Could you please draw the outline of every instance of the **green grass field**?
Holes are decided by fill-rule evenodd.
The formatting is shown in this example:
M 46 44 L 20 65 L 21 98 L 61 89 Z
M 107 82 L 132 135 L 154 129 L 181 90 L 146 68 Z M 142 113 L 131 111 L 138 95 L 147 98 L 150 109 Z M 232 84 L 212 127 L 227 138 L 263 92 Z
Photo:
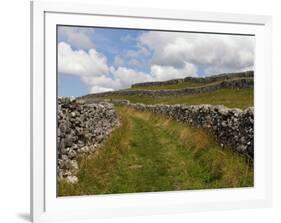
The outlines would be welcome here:
M 239 108 L 244 109 L 254 105 L 254 93 L 253 89 L 221 89 L 216 91 L 208 93 L 204 93 L 191 95 L 179 96 L 164 96 L 160 97 L 142 96 L 117 96 L 103 97 L 106 99 L 126 99 L 133 103 L 156 104 L 161 104 L 159 103 L 168 104 L 181 104 L 194 105 L 203 104 L 220 105 L 224 105 L 231 108 Z
M 254 175 L 251 163 L 245 158 L 237 154 L 226 148 L 222 149 L 216 142 L 212 136 L 207 134 L 204 130 L 192 128 L 159 115 L 146 112 L 140 112 L 124 107 L 119 107 L 118 112 L 121 122 L 121 126 L 114 130 L 103 146 L 95 153 L 88 156 L 80 157 L 79 162 L 80 169 L 77 175 L 79 179 L 79 183 L 73 185 L 62 182 L 59 185 L 59 196 L 119 193 L 142 192 L 165 191 L 214 188 L 247 187 L 253 186 Z M 242 103 L 240 107 L 246 106 L 246 103 Z M 243 92 L 247 95 L 251 92 Z

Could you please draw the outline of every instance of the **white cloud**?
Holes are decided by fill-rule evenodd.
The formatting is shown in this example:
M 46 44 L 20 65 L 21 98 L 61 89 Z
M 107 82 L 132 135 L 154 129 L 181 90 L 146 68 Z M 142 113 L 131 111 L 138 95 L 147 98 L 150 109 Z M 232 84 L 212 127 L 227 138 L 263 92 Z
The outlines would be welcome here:
M 92 40 L 91 41 L 91 36 L 92 36 L 94 32 L 94 28 L 90 28 L 82 27 L 84 28 L 65 26 L 59 26 L 58 30 L 58 34 L 59 38 L 62 38 L 68 43 L 72 46 L 78 49 L 89 49 L 94 47 L 94 44 Z
M 209 34 L 187 33 L 165 32 L 155 32 L 151 31 L 142 34 L 139 39 L 140 43 L 148 47 L 154 51 L 152 62 L 154 64 L 165 66 L 171 66 L 175 68 L 182 68 L 186 62 L 193 64 L 198 67 L 199 66 L 206 68 L 206 72 L 211 71 L 213 72 L 218 71 L 229 72 L 243 70 L 254 67 L 254 37 L 248 36 L 229 35 Z
M 115 89 L 110 88 L 106 88 L 98 86 L 92 86 L 90 89 L 90 93 L 96 93 L 105 92 L 112 91 Z
M 59 72 L 72 75 L 85 76 L 97 76 L 102 75 L 107 73 L 109 69 L 107 65 L 107 61 L 106 57 L 96 51 L 95 49 L 91 49 L 87 52 L 83 50 L 73 50 L 70 45 L 64 42 L 60 42 L 58 45 L 58 68 Z
M 99 76 L 97 76 L 81 77 L 82 81 L 92 88 L 93 86 L 100 87 L 107 89 L 118 89 L 122 87 L 119 80 L 114 78 L 114 77 L 109 74 L 105 75 Z
M 127 88 L 131 86 L 131 84 L 140 82 L 144 82 L 152 80 L 151 76 L 148 74 L 141 72 L 136 71 L 132 69 L 124 67 L 118 67 L 116 70 L 112 71 L 113 76 L 120 82 L 120 86 L 123 88 Z
M 160 81 L 173 79 L 178 78 L 183 78 L 189 76 L 197 76 L 197 71 L 196 66 L 190 63 L 186 62 L 182 68 L 176 68 L 172 66 L 168 66 L 154 65 L 151 66 L 151 74 L 154 80 L 156 81 Z
M 98 92 L 115 90 L 130 87 L 132 83 L 142 82 L 150 80 L 149 75 L 142 72 L 135 71 L 135 70 L 124 67 L 118 67 L 117 69 L 108 66 L 106 57 L 94 49 L 91 49 L 87 52 L 83 50 L 73 50 L 70 45 L 64 42 L 60 42 L 58 45 L 58 72 L 68 75 L 74 75 L 79 76 L 82 81 L 88 86 L 91 92 Z

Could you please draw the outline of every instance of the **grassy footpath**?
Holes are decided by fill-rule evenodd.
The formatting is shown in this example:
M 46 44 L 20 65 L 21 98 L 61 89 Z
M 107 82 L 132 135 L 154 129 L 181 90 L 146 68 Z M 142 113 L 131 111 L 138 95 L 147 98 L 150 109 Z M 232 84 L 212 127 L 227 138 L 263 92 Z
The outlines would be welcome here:
M 207 135 L 203 130 L 191 128 L 164 117 L 146 112 L 140 112 L 130 109 L 121 106 L 118 110 L 122 125 L 114 131 L 99 151 L 94 154 L 87 157 L 80 157 L 79 163 L 80 169 L 78 173 L 79 183 L 75 185 L 71 185 L 66 183 L 60 183 L 59 188 L 59 195 L 83 195 L 117 193 L 182 190 L 193 189 L 235 187 L 244 187 L 253 186 L 253 169 L 246 159 L 231 151 L 220 147 L 211 136 Z
M 221 89 L 214 92 L 198 94 L 182 96 L 164 96 L 160 97 L 142 96 L 136 95 L 138 96 L 116 96 L 104 97 L 107 99 L 126 99 L 133 103 L 156 104 L 160 103 L 167 104 L 187 104 L 192 105 L 205 104 L 220 105 L 224 105 L 230 108 L 239 108 L 243 109 L 254 105 L 254 93 L 253 89 Z

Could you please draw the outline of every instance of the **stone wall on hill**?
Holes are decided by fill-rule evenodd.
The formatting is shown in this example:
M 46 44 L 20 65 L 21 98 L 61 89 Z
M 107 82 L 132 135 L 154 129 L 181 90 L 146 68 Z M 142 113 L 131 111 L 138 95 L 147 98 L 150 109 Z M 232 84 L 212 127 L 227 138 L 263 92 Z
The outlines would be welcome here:
M 111 132 L 113 128 L 119 125 L 117 114 L 114 108 L 113 104 L 102 102 L 89 104 L 77 103 L 77 101 L 70 98 L 58 98 L 58 116 L 57 141 L 58 163 L 57 165 L 58 181 L 65 180 L 70 183 L 75 183 L 79 180 L 75 175 L 78 169 L 77 155 L 83 153 L 89 153 L 94 152 L 97 148 Z
M 152 86 L 157 86 L 174 84 L 186 82 L 201 83 L 208 83 L 216 81 L 222 81 L 231 79 L 236 78 L 253 78 L 254 76 L 254 71 L 244 71 L 246 72 L 232 73 L 227 73 L 215 75 L 204 77 L 189 77 L 178 79 L 174 79 L 165 81 L 151 82 L 146 82 L 133 84 L 132 87 Z
M 189 106 L 185 105 L 167 105 L 159 104 L 155 105 L 135 104 L 128 102 L 126 105 L 137 110 L 159 113 L 173 119 L 199 128 L 203 128 L 208 130 L 215 136 L 222 147 L 228 147 L 235 151 L 247 156 L 252 160 L 254 156 L 254 108 L 252 107 L 244 110 L 236 109 L 231 109 L 221 105 L 217 106 L 207 105 L 193 105 Z
M 241 78 L 243 79 L 229 80 L 224 81 L 217 83 L 211 84 L 201 87 L 184 88 L 180 89 L 162 90 L 151 90 L 129 89 L 121 90 L 106 92 L 91 94 L 82 97 L 79 99 L 83 99 L 87 101 L 89 99 L 101 97 L 116 96 L 150 96 L 155 97 L 155 96 L 159 97 L 164 96 L 175 96 L 188 95 L 202 93 L 206 93 L 215 91 L 219 89 L 228 88 L 236 89 L 247 88 L 253 88 L 254 84 L 254 80 L 251 78 Z

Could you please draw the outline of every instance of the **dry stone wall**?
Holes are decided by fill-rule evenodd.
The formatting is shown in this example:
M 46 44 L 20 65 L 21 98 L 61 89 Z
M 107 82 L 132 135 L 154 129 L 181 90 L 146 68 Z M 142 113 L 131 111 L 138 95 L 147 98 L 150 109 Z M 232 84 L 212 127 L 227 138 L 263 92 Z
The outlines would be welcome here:
M 151 82 L 137 83 L 132 85 L 132 87 L 151 86 L 157 86 L 173 84 L 181 83 L 185 82 L 202 83 L 208 83 L 216 81 L 223 81 L 235 78 L 253 78 L 254 74 L 254 72 L 252 71 L 244 71 L 246 72 L 233 73 L 229 73 L 214 75 L 206 77 L 189 77 L 178 79 L 174 79 L 165 81 Z
M 70 183 L 75 183 L 79 180 L 75 175 L 78 169 L 77 156 L 82 153 L 89 153 L 94 152 L 115 127 L 119 125 L 117 114 L 112 104 L 104 102 L 88 104 L 77 103 L 76 99 L 66 98 L 58 98 L 58 115 L 57 142 L 58 162 L 57 166 L 58 178 L 59 182 L 63 179 Z
M 135 104 L 127 102 L 127 106 L 142 111 L 147 111 L 161 114 L 178 121 L 197 127 L 207 129 L 215 136 L 222 147 L 227 146 L 235 151 L 243 154 L 253 160 L 254 155 L 254 108 L 252 107 L 244 110 L 236 109 L 231 109 L 224 106 L 200 105 L 193 105 L 189 106 L 185 105 L 167 105 L 159 104 L 155 105 Z

